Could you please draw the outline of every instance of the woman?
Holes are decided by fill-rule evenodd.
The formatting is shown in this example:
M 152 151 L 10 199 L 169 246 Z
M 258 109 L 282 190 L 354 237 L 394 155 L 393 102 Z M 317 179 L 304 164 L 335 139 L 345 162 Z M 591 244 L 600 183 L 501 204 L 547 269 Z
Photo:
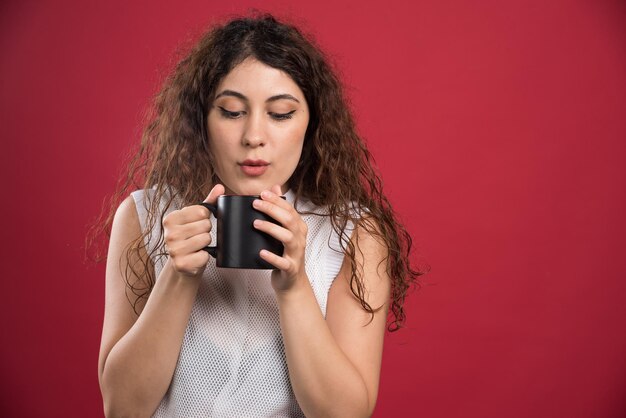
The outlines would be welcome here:
M 403 302 L 407 289 L 419 274 L 409 266 L 410 237 L 394 216 L 341 93 L 341 87 L 320 51 L 293 26 L 280 23 L 270 16 L 236 19 L 207 33 L 177 67 L 155 100 L 155 115 L 144 131 L 141 148 L 130 166 L 126 183 L 120 188 L 119 197 L 128 193 L 131 183 L 139 178 L 143 186 L 125 199 L 110 218 L 111 232 L 107 259 L 105 316 L 99 364 L 99 377 L 107 416 L 371 416 L 376 402 L 384 334 L 389 306 L 392 314 L 391 330 L 397 329 L 404 319 Z M 214 218 L 198 201 L 214 203 L 220 194 L 261 195 L 253 206 L 279 221 L 280 225 L 260 221 L 253 226 L 284 243 L 283 256 L 262 251 L 259 255 L 277 269 L 263 271 L 219 269 L 203 248 L 215 240 Z

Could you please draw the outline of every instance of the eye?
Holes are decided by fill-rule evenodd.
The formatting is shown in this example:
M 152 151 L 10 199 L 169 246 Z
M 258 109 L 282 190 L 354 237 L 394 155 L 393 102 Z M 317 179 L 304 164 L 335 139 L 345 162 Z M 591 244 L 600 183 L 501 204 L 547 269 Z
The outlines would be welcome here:
M 280 121 L 284 120 L 291 119 L 296 111 L 297 110 L 293 110 L 287 113 L 279 113 L 269 112 L 268 114 L 275 120 Z
M 246 111 L 231 111 L 224 108 L 220 106 L 217 107 L 221 110 L 220 111 L 221 115 L 226 118 L 233 119 L 237 119 L 244 115 Z

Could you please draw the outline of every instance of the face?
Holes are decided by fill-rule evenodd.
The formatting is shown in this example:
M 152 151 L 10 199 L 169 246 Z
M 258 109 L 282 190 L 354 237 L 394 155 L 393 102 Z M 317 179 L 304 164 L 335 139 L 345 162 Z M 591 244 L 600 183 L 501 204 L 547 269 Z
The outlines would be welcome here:
M 288 75 L 280 70 L 270 67 L 252 58 L 248 58 L 227 74 L 217 87 L 215 98 L 209 110 L 207 124 L 210 145 L 214 157 L 216 173 L 229 194 L 258 194 L 262 191 L 270 189 L 274 185 L 280 185 L 283 193 L 287 191 L 287 182 L 295 170 L 302 151 L 305 133 L 309 122 L 309 109 L 301 89 Z

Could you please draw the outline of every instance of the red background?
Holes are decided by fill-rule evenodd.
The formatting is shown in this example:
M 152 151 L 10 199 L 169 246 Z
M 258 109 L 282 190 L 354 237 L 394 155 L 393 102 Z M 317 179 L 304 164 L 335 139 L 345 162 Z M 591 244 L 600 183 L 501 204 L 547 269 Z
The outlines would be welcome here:
M 98 214 L 103 198 L 111 193 L 128 145 L 138 140 L 142 110 L 173 60 L 174 51 L 215 19 L 254 7 L 288 17 L 314 34 L 339 67 L 358 116 L 359 128 L 368 141 L 384 177 L 387 192 L 416 241 L 416 259 L 432 265 L 425 287 L 409 299 L 407 329 L 387 337 L 376 417 L 626 417 L 626 259 L 624 255 L 626 227 L 626 6 L 620 1 L 483 1 L 437 0 L 376 3 L 328 1 L 300 2 L 204 2 L 47 1 L 31 2 L 3 1 L 0 7 L 0 119 L 2 187 L 2 284 L 0 308 L 0 415 L 8 417 L 93 417 L 103 414 L 96 373 L 103 306 L 104 267 L 83 263 L 85 226 Z

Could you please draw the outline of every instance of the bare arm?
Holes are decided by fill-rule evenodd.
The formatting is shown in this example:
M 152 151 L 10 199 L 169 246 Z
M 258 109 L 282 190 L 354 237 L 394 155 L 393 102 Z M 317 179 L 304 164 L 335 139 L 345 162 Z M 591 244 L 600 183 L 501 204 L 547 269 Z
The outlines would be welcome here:
M 368 293 L 366 299 L 373 308 L 382 307 L 370 322 L 371 317 L 361 306 L 350 290 L 350 266 L 348 256 L 344 260 L 341 270 L 331 287 L 328 298 L 326 321 L 322 316 L 310 285 L 279 296 L 280 316 L 292 385 L 300 406 L 308 417 L 359 417 L 372 416 L 377 396 L 390 285 L 389 279 L 384 271 L 384 262 L 379 269 L 378 264 L 384 255 L 384 248 L 367 233 L 360 231 L 359 247 L 364 256 L 357 251 L 357 262 L 364 262 L 364 283 Z
M 198 250 L 210 243 L 208 210 L 199 206 L 185 208 L 169 215 L 164 222 L 166 241 L 170 249 L 170 255 L 138 317 L 134 312 L 125 294 L 125 280 L 123 276 L 127 263 L 125 252 L 127 245 L 141 234 L 139 221 L 133 200 L 130 196 L 118 207 L 113 224 L 107 259 L 105 313 L 99 361 L 99 377 L 106 415 L 110 417 L 125 416 L 150 417 L 167 391 L 174 372 L 182 341 L 199 285 L 202 272 L 208 260 L 208 253 Z
M 283 227 L 261 222 L 255 227 L 272 235 L 284 243 L 285 249 L 282 257 L 261 251 L 261 256 L 281 270 L 273 272 L 272 283 L 276 292 L 279 306 L 281 328 L 284 341 L 290 379 L 295 395 L 302 410 L 309 417 L 363 417 L 372 415 L 376 402 L 390 287 L 390 280 L 385 270 L 386 263 L 381 263 L 387 254 L 387 247 L 359 226 L 355 231 L 352 238 L 356 248 L 356 262 L 364 267 L 361 273 L 366 291 L 365 299 L 376 311 L 373 318 L 365 312 L 350 290 L 351 265 L 347 256 L 329 292 L 326 320 L 319 308 L 304 268 L 304 248 L 306 244 L 306 225 L 289 204 L 276 197 L 279 189 L 273 188 L 274 193 L 261 193 L 264 202 L 257 203 L 256 207 L 279 221 Z

